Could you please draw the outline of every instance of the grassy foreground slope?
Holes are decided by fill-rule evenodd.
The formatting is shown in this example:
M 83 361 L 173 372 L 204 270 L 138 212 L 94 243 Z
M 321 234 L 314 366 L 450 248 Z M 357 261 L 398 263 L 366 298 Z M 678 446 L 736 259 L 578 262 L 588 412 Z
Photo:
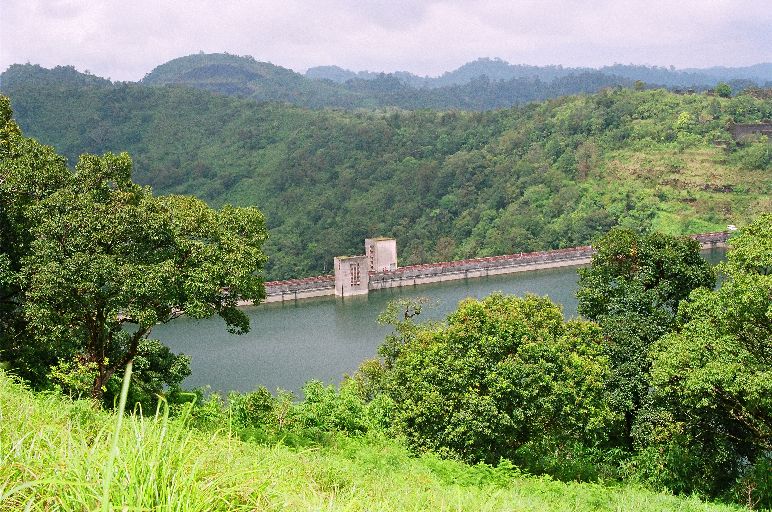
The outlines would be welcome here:
M 654 493 L 633 487 L 606 487 L 595 484 L 564 483 L 522 475 L 513 467 L 472 466 L 431 456 L 413 457 L 395 441 L 381 438 L 341 438 L 327 446 L 297 450 L 280 445 L 268 446 L 242 442 L 227 434 L 227 424 L 222 431 L 211 435 L 188 429 L 181 419 L 141 418 L 135 415 L 124 418 L 109 493 L 111 510 L 333 510 L 362 511 L 390 510 L 645 511 L 718 511 L 742 509 Z M 35 394 L 0 371 L 0 510 L 97 510 L 102 504 L 103 480 L 116 418 L 115 414 L 96 410 L 87 401 L 71 401 L 56 394 Z

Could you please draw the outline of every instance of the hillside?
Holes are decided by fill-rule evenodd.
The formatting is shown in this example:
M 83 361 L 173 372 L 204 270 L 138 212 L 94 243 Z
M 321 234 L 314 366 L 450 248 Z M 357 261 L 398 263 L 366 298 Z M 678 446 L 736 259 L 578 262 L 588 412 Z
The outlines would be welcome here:
M 126 83 L 95 86 L 21 84 L 3 79 L 3 91 L 10 95 L 17 119 L 25 133 L 57 148 L 73 165 L 81 152 L 129 151 L 135 161 L 135 178 L 160 193 L 190 193 L 213 204 L 258 205 L 266 215 L 270 229 L 268 279 L 319 274 L 330 270 L 333 256 L 358 253 L 365 236 L 380 235 L 397 237 L 401 264 L 415 263 L 583 245 L 616 224 L 644 231 L 654 228 L 671 233 L 690 233 L 724 229 L 728 223 L 740 225 L 761 212 L 772 210 L 769 145 L 762 142 L 722 150 L 713 141 L 730 139 L 726 124 L 772 119 L 772 101 L 745 95 L 729 98 L 619 89 L 586 96 L 572 96 L 510 109 L 485 112 L 378 111 L 352 112 L 307 109 L 235 98 L 179 87 L 151 87 Z
M 208 54 L 200 53 L 174 59 L 156 67 L 141 80 L 141 84 L 151 86 L 182 86 L 259 101 L 281 102 L 308 108 L 376 109 L 381 108 L 460 110 L 491 110 L 578 93 L 593 93 L 609 87 L 631 87 L 636 80 L 644 81 L 648 87 L 664 86 L 678 88 L 708 89 L 725 80 L 736 90 L 772 83 L 772 72 L 768 63 L 742 68 L 711 68 L 704 70 L 678 70 L 671 68 L 614 64 L 598 69 L 579 67 L 512 65 L 500 59 L 478 59 L 436 77 L 422 77 L 403 71 L 388 73 L 363 71 L 355 72 L 335 66 L 321 66 L 309 69 L 304 75 L 280 66 L 255 60 L 252 56 L 240 56 L 223 53 Z M 7 92 L 26 86 L 81 86 L 110 87 L 110 81 L 88 74 L 79 73 L 72 67 L 60 66 L 48 71 L 38 65 L 12 65 L 0 76 L 0 87 Z
M 482 69 L 466 80 L 447 80 L 436 85 L 426 83 L 413 75 L 402 72 L 391 74 L 362 72 L 357 74 L 335 67 L 322 68 L 304 76 L 288 69 L 268 63 L 260 62 L 251 57 L 225 54 L 197 54 L 175 59 L 159 66 L 146 75 L 142 82 L 146 85 L 178 85 L 261 101 L 277 101 L 310 108 L 374 108 L 395 107 L 407 109 L 440 109 L 487 110 L 555 97 L 568 93 L 594 92 L 608 86 L 631 85 L 632 81 L 612 75 L 584 69 L 544 79 L 535 75 L 513 75 L 505 77 L 485 73 Z
M 430 455 L 414 458 L 396 442 L 379 437 L 342 438 L 328 445 L 292 449 L 283 442 L 268 445 L 241 441 L 230 435 L 228 425 L 216 432 L 198 431 L 185 426 L 184 417 L 170 420 L 162 414 L 154 418 L 126 417 L 118 440 L 113 483 L 108 487 L 110 504 L 117 510 L 127 506 L 147 510 L 217 511 L 222 510 L 379 510 L 653 511 L 672 510 L 700 512 L 742 510 L 738 507 L 707 504 L 695 498 L 678 498 L 629 486 L 604 487 L 598 484 L 565 483 L 523 475 L 510 465 L 494 468 L 484 465 L 471 466 Z M 89 401 L 72 401 L 52 393 L 34 394 L 0 371 L 0 446 L 7 448 L 0 452 L 0 510 L 96 510 L 100 507 L 116 414 L 96 410 Z
M 329 105 L 343 105 L 360 101 L 356 96 L 338 87 L 323 83 L 312 81 L 289 69 L 263 62 L 259 62 L 251 57 L 243 57 L 226 54 L 198 54 L 175 59 L 156 67 L 142 79 L 141 84 L 152 86 L 173 85 L 190 87 L 233 96 L 247 97 L 260 101 L 274 101 L 291 103 L 314 107 Z
M 462 65 L 458 68 L 436 77 L 420 76 L 406 72 L 397 72 L 393 74 L 410 86 L 433 88 L 467 84 L 471 81 L 484 75 L 491 80 L 510 80 L 516 78 L 537 78 L 542 81 L 547 82 L 572 75 L 587 73 L 597 73 L 669 87 L 689 87 L 706 89 L 714 86 L 721 81 L 732 82 L 749 81 L 759 85 L 772 82 L 772 62 L 743 67 L 723 67 L 679 69 L 654 66 L 616 64 L 595 69 L 586 67 L 566 67 L 558 65 L 540 66 L 511 64 L 501 59 L 481 58 Z M 353 79 L 376 79 L 380 73 L 368 71 L 360 71 L 356 72 L 336 66 L 319 66 L 308 69 L 305 75 L 310 78 L 325 79 L 340 83 Z

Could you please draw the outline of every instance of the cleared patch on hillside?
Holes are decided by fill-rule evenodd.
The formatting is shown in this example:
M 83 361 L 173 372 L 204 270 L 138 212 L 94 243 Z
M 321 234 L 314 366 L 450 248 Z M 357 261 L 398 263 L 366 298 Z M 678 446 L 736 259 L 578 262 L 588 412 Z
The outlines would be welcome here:
M 725 229 L 727 224 L 744 224 L 772 207 L 771 182 L 769 172 L 764 170 L 748 170 L 729 163 L 724 149 L 699 147 L 681 151 L 673 149 L 663 150 L 632 151 L 628 150 L 609 153 L 600 173 L 607 182 L 633 183 L 645 190 L 659 202 L 659 211 L 652 227 L 671 233 L 688 233 L 714 229 Z

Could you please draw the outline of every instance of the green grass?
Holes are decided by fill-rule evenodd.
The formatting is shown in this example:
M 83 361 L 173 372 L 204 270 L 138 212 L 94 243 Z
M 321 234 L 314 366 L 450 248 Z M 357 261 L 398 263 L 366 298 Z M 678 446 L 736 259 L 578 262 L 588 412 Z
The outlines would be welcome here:
M 181 418 L 171 419 L 163 414 L 126 416 L 117 437 L 114 463 L 109 462 L 117 415 L 96 409 L 89 401 L 71 401 L 53 393 L 33 393 L 0 371 L 0 511 L 98 510 L 106 505 L 109 510 L 215 511 L 219 510 L 380 511 L 398 510 L 543 511 L 707 511 L 740 510 L 734 507 L 704 503 L 695 498 L 679 498 L 630 486 L 607 487 L 597 484 L 564 483 L 523 475 L 512 467 L 471 466 L 431 456 L 412 457 L 397 441 L 380 437 L 350 438 L 340 437 L 329 445 L 310 449 L 292 449 L 280 444 L 269 446 L 239 441 L 228 433 L 228 427 L 212 435 L 187 428 Z M 103 486 L 108 489 L 109 503 L 103 503 Z M 112 466 L 111 479 L 105 484 L 106 470 Z
M 608 153 L 604 166 L 604 178 L 607 187 L 613 187 L 615 183 L 637 184 L 649 197 L 657 197 L 656 215 L 652 222 L 652 230 L 678 235 L 726 229 L 727 224 L 744 225 L 771 208 L 769 172 L 763 169 L 755 170 L 743 169 L 727 161 L 727 156 L 721 148 L 700 146 L 679 151 L 660 147 L 647 148 L 643 150 L 626 149 Z

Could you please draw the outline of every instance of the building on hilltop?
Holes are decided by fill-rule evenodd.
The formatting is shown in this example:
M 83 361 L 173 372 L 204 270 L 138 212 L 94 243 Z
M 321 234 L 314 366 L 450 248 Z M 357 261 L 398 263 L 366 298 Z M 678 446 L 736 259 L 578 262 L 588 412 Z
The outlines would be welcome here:
M 731 124 L 728 129 L 735 141 L 742 143 L 743 142 L 747 142 L 759 136 L 766 136 L 772 139 L 772 122 L 760 122 L 758 123 Z

